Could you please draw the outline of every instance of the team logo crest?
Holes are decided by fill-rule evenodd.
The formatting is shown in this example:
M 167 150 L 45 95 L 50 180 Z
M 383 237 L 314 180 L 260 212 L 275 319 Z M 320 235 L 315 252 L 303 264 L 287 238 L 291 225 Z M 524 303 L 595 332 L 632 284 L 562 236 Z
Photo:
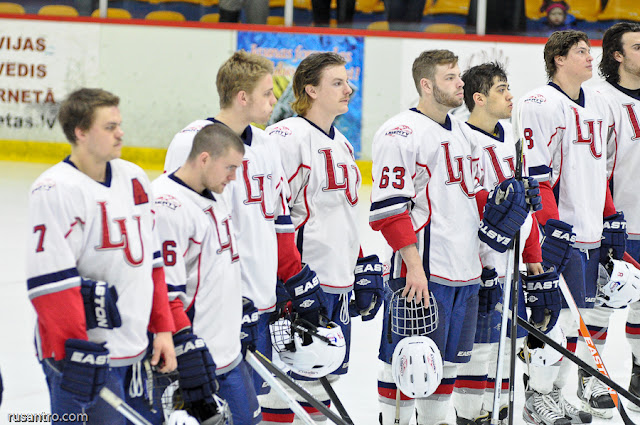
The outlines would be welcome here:
M 157 205 L 166 207 L 171 209 L 174 210 L 181 206 L 181 203 L 176 198 L 171 195 L 162 195 L 157 198 L 154 203 Z
M 278 135 L 284 137 L 291 136 L 292 132 L 288 127 L 284 126 L 280 126 L 272 129 L 269 133 L 269 135 Z
M 546 98 L 543 95 L 539 94 L 535 94 L 525 99 L 525 101 L 523 102 L 530 103 L 534 103 L 541 104 L 546 102 Z
M 385 133 L 386 136 L 390 136 L 394 137 L 397 135 L 403 137 L 407 137 L 413 133 L 413 130 L 409 127 L 405 125 L 401 125 L 392 129 Z

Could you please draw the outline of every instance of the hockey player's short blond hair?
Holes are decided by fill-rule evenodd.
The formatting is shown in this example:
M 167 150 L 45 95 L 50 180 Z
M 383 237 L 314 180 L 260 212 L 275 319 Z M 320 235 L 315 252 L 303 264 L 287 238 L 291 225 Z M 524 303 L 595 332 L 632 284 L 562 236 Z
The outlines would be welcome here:
M 255 54 L 247 53 L 244 49 L 234 53 L 220 68 L 217 74 L 216 85 L 220 101 L 220 108 L 222 109 L 230 107 L 236 94 L 242 91 L 250 93 L 254 90 L 261 78 L 268 74 L 272 74 L 274 69 L 273 64 L 269 59 Z
M 292 108 L 299 116 L 304 116 L 311 107 L 312 101 L 305 89 L 306 85 L 317 86 L 320 84 L 322 73 L 326 68 L 336 66 L 345 65 L 346 61 L 343 57 L 336 53 L 330 52 L 312 53 L 303 60 L 298 66 L 294 74 L 292 85 L 295 100 L 292 104 Z
M 552 33 L 545 45 L 544 50 L 544 56 L 546 72 L 549 80 L 553 79 L 557 71 L 557 66 L 554 59 L 558 56 L 567 56 L 572 47 L 582 41 L 584 41 L 590 47 L 590 43 L 588 37 L 585 32 L 574 30 L 565 30 Z
M 58 114 L 58 119 L 65 135 L 67 139 L 70 143 L 75 144 L 76 140 L 75 129 L 78 128 L 85 131 L 90 129 L 94 122 L 96 110 L 101 107 L 110 107 L 119 105 L 119 97 L 109 92 L 102 89 L 92 88 L 82 88 L 71 93 L 61 104 Z
M 415 85 L 419 95 L 422 96 L 421 79 L 425 78 L 429 80 L 434 81 L 436 65 L 449 65 L 453 66 L 457 64 L 458 58 L 453 52 L 443 49 L 436 49 L 422 52 L 413 62 L 412 73 Z

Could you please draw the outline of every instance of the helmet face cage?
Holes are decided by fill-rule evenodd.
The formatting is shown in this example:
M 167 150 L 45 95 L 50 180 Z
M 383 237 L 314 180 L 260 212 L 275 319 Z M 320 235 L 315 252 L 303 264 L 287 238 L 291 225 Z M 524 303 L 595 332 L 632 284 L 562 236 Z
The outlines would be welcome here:
M 416 303 L 415 296 L 410 302 L 402 295 L 403 287 L 394 292 L 391 298 L 389 311 L 391 332 L 400 336 L 423 336 L 431 333 L 437 328 L 439 320 L 436 299 L 430 291 L 429 293 L 429 304 L 426 308 L 423 303 Z
M 289 316 L 284 316 L 270 324 L 270 330 L 272 345 L 276 352 L 280 353 L 286 351 L 295 351 L 295 345 L 293 339 L 293 323 Z

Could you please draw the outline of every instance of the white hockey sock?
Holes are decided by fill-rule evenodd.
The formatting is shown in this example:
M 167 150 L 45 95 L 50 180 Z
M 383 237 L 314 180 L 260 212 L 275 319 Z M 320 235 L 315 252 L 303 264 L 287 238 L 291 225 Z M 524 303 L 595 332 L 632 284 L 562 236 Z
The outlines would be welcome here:
M 570 351 L 575 352 L 575 346 L 569 342 L 570 338 L 574 340 L 578 337 L 578 325 L 569 309 L 562 309 L 556 326 L 561 326 L 568 341 L 567 347 Z M 562 388 L 565 386 L 568 376 L 572 369 L 573 364 L 570 360 L 563 359 L 560 363 L 559 369 L 555 375 L 555 382 L 552 378 L 553 385 Z M 553 389 L 551 385 L 550 391 Z
M 408 425 L 413 417 L 414 411 L 414 400 L 401 393 L 401 398 L 398 403 L 396 402 L 396 395 L 397 388 L 393 380 L 391 369 L 391 365 L 380 361 L 380 365 L 378 373 L 378 394 L 379 406 L 382 417 L 382 425 L 394 425 L 397 413 L 400 420 L 399 425 Z M 396 403 L 398 406 L 398 410 L 396 410 Z
M 427 398 L 421 399 L 416 399 L 417 421 L 417 425 L 430 425 L 445 421 L 450 408 L 449 403 L 455 382 L 457 371 L 457 364 L 445 361 L 443 369 L 443 377 L 440 385 L 434 394 Z
M 483 344 L 474 344 L 471 357 L 469 362 L 458 366 L 456 383 L 453 392 L 452 400 L 457 416 L 468 419 L 474 419 L 479 416 L 482 409 L 484 395 L 487 384 L 487 375 L 491 364 L 495 362 L 495 356 L 492 356 L 492 344 L 485 343 Z M 494 370 L 495 372 L 495 365 L 493 365 Z
M 628 313 L 627 317 L 626 330 L 626 337 L 629 344 L 631 348 L 632 353 L 640 364 L 640 301 L 634 303 L 630 304 Z

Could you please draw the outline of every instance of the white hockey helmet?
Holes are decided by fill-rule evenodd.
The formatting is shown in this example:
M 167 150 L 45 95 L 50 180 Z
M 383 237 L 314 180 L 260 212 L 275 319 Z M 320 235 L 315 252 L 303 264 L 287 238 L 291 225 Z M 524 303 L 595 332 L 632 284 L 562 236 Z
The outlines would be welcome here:
M 422 398 L 427 397 L 434 393 L 441 381 L 443 372 L 443 363 L 439 349 L 435 343 L 431 338 L 424 336 L 412 336 L 401 339 L 395 349 L 392 358 L 392 373 L 393 379 L 397 387 L 404 394 L 413 398 Z
M 598 303 L 613 308 L 625 308 L 631 303 L 640 300 L 640 271 L 625 261 L 610 259 L 606 267 L 600 264 L 598 283 Z
M 167 421 L 167 425 L 201 425 L 197 419 L 190 415 L 184 410 L 174 410 L 170 415 Z
M 532 365 L 539 366 L 550 366 L 556 363 L 562 359 L 563 355 L 547 344 L 541 341 L 533 335 L 527 335 L 524 341 L 524 345 L 519 354 L 520 359 Z M 567 341 L 564 333 L 559 325 L 555 325 L 546 335 L 554 341 L 561 345 L 563 348 L 567 348 Z M 526 357 L 528 354 L 528 362 Z
M 280 358 L 293 372 L 306 377 L 315 378 L 321 378 L 337 370 L 343 363 L 346 353 L 346 345 L 344 335 L 340 326 L 320 315 L 320 326 L 317 327 L 304 320 L 287 317 L 280 318 L 270 325 L 272 343 Z

